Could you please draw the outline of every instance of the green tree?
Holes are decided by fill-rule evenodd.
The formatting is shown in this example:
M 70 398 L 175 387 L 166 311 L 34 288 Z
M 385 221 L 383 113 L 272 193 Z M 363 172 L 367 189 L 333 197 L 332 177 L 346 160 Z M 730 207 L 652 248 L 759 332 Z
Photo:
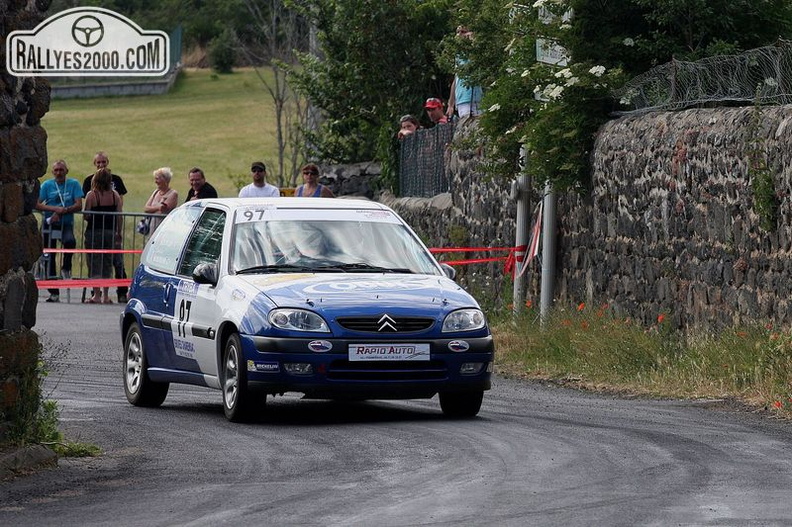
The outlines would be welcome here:
M 412 113 L 421 117 L 423 100 L 431 96 L 447 97 L 451 77 L 437 66 L 435 57 L 442 37 L 453 29 L 448 14 L 453 0 L 300 0 L 293 4 L 314 25 L 321 55 L 305 53 L 300 55 L 300 67 L 292 69 L 291 74 L 296 86 L 322 113 L 317 129 L 308 131 L 308 143 L 314 148 L 313 157 L 331 162 L 355 162 L 387 157 L 400 114 Z
M 527 145 L 526 168 L 540 185 L 549 180 L 559 189 L 588 188 L 590 169 L 588 162 L 596 131 L 616 106 L 608 94 L 626 79 L 672 59 L 692 60 L 723 53 L 734 53 L 772 43 L 780 36 L 789 36 L 792 31 L 792 4 L 784 0 L 757 2 L 745 0 L 630 0 L 611 2 L 604 0 L 538 0 L 532 3 L 510 3 L 505 10 L 500 0 L 458 0 L 457 23 L 467 23 L 477 35 L 476 44 L 466 47 L 448 36 L 444 44 L 447 64 L 449 55 L 461 54 L 468 59 L 465 74 L 485 86 L 484 107 L 490 109 L 481 118 L 481 131 L 488 146 L 488 167 L 495 174 L 512 176 L 517 164 L 520 145 Z M 542 64 L 536 61 L 536 41 L 539 37 L 555 42 L 566 50 L 569 60 L 568 66 Z

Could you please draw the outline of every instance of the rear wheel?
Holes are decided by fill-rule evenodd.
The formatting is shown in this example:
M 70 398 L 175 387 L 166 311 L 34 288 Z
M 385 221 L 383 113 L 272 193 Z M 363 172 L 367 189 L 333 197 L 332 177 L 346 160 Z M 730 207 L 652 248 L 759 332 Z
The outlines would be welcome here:
M 126 397 L 132 405 L 146 407 L 157 407 L 163 403 L 168 393 L 169 383 L 157 383 L 150 380 L 147 370 L 148 366 L 140 328 L 136 322 L 129 327 L 125 340 L 123 365 L 124 369 L 124 386 Z
M 222 388 L 224 412 L 228 420 L 235 422 L 244 422 L 249 421 L 253 414 L 255 404 L 265 405 L 266 401 L 264 394 L 258 400 L 252 392 L 248 389 L 246 368 L 241 347 L 241 342 L 237 334 L 232 334 L 226 342 L 223 355 L 222 378 Z
M 468 392 L 442 392 L 439 394 L 440 406 L 445 416 L 452 418 L 471 418 L 476 416 L 480 409 L 483 399 L 483 390 Z

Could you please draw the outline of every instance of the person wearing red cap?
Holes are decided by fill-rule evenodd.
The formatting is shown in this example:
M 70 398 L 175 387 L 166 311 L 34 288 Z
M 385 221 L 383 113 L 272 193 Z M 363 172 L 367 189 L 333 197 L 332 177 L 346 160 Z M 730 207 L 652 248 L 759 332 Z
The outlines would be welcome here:
M 444 111 L 442 101 L 438 98 L 430 98 L 425 101 L 424 107 L 429 117 L 434 124 L 443 124 L 448 123 L 448 119 Z

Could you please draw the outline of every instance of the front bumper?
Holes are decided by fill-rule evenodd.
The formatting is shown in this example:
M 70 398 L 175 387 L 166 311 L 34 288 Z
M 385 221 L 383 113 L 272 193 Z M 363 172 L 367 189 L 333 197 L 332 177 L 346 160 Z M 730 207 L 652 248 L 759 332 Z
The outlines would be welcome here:
M 409 343 L 430 344 L 430 360 L 388 361 L 349 361 L 348 346 L 358 344 L 393 344 L 394 340 L 370 339 L 329 339 L 323 342 L 332 344 L 330 351 L 314 352 L 309 346 L 316 339 L 278 338 L 242 335 L 242 346 L 246 361 L 249 387 L 269 393 L 300 392 L 309 397 L 331 398 L 388 399 L 429 398 L 439 392 L 488 390 L 491 386 L 491 374 L 494 355 L 494 344 L 491 336 L 462 339 L 414 339 Z M 451 351 L 450 346 L 463 340 L 468 347 L 465 351 Z M 299 365 L 301 373 L 294 373 L 293 365 Z M 471 365 L 479 368 L 472 373 Z

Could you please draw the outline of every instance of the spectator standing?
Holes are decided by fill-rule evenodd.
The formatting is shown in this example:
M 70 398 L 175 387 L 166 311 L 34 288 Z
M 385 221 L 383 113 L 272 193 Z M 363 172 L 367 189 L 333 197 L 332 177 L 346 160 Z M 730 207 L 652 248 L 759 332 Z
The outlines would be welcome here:
M 90 279 L 110 278 L 113 261 L 113 255 L 106 251 L 119 245 L 121 237 L 121 218 L 114 214 L 123 210 L 121 195 L 112 188 L 112 175 L 108 169 L 100 169 L 92 176 L 91 189 L 86 197 L 84 210 L 86 230 L 85 235 L 85 247 L 89 249 L 100 250 L 105 252 L 89 253 L 88 263 Z M 94 287 L 92 297 L 88 299 L 86 303 L 112 303 L 108 291 L 108 287 Z M 96 212 L 110 213 L 108 214 L 92 214 Z
M 111 189 L 118 193 L 121 199 L 121 205 L 123 208 L 123 196 L 128 192 L 121 177 L 112 173 L 109 167 L 109 158 L 105 152 L 100 151 L 95 154 L 93 161 L 93 165 L 97 171 L 103 169 L 107 170 L 111 178 Z M 123 256 L 120 252 L 112 255 L 112 263 L 114 270 L 116 279 L 126 279 L 127 275 L 125 269 Z M 127 303 L 128 286 L 119 286 L 117 290 L 118 303 Z M 90 174 L 85 179 L 83 183 L 83 192 L 86 197 L 92 188 L 92 180 L 95 174 Z M 117 241 L 116 249 L 123 249 L 123 239 L 121 236 Z M 119 224 L 119 229 L 123 226 Z
M 479 105 L 482 97 L 482 88 L 479 86 L 471 86 L 462 78 L 457 74 L 452 82 L 448 107 L 446 114 L 448 118 L 452 118 L 455 111 L 461 119 L 469 115 L 477 116 L 480 115 Z M 463 25 L 457 27 L 456 34 L 458 38 L 465 39 L 473 39 L 473 33 L 470 29 Z M 465 59 L 457 58 L 457 68 L 467 63 Z
M 411 134 L 420 129 L 420 123 L 417 118 L 412 115 L 408 114 L 400 117 L 400 129 L 397 135 L 398 139 L 402 139 L 406 136 Z
M 424 107 L 431 121 L 435 124 L 443 124 L 448 123 L 448 119 L 445 114 L 442 101 L 438 98 L 430 98 L 425 101 Z
M 79 181 L 72 178 L 67 178 L 68 166 L 64 160 L 58 160 L 53 163 L 52 168 L 53 179 L 45 181 L 40 188 L 36 209 L 44 212 L 42 227 L 43 245 L 49 248 L 55 248 L 59 239 L 63 249 L 76 249 L 76 241 L 73 230 L 74 226 L 74 212 L 82 210 L 83 193 Z M 65 279 L 71 278 L 73 253 L 64 253 L 62 259 L 61 276 Z M 56 254 L 49 254 L 47 258 L 47 278 L 56 278 Z M 48 289 L 50 296 L 45 302 L 59 302 L 59 289 Z
M 297 197 L 326 197 L 331 198 L 335 197 L 332 191 L 326 186 L 318 183 L 319 171 L 319 167 L 314 164 L 306 164 L 302 169 L 304 184 L 299 186 L 296 190 L 295 195 Z
M 216 189 L 210 184 L 206 180 L 204 172 L 200 167 L 195 166 L 189 170 L 188 175 L 190 187 L 185 203 L 191 201 L 200 199 L 217 198 L 218 196 Z
M 251 171 L 252 183 L 242 188 L 239 193 L 239 198 L 252 197 L 280 197 L 280 192 L 279 188 L 266 182 L 266 168 L 263 162 L 258 161 L 251 164 Z
M 168 167 L 162 167 L 155 170 L 153 173 L 154 182 L 157 187 L 147 201 L 144 207 L 144 212 L 154 214 L 167 214 L 177 206 L 178 202 L 178 192 L 169 186 L 172 179 L 172 170 Z M 154 216 L 150 218 L 149 230 L 149 234 L 153 234 L 163 219 L 161 216 Z

